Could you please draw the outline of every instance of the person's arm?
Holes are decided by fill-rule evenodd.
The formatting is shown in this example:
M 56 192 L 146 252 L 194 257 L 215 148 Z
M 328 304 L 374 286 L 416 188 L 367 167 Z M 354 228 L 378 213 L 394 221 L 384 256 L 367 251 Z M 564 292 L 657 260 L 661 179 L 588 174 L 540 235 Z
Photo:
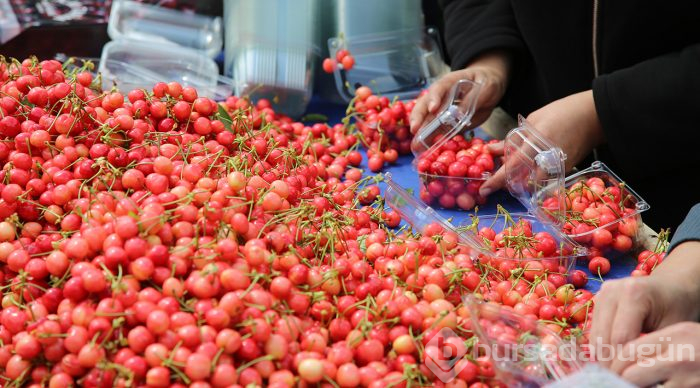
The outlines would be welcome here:
M 447 49 L 452 59 L 451 64 L 452 69 L 456 70 L 464 68 L 482 53 L 495 50 L 502 50 L 512 52 L 518 52 L 524 50 L 524 45 L 514 17 L 512 8 L 509 0 L 441 0 L 445 24 L 445 41 Z
M 700 108 L 700 44 L 688 47 L 679 52 L 647 60 L 631 67 L 598 77 L 594 80 L 592 89 L 559 99 L 530 114 L 527 119 L 547 138 L 562 149 L 567 155 L 567 170 L 581 162 L 596 146 L 604 143 L 609 146 L 619 167 L 630 181 L 638 180 L 650 175 L 659 175 L 676 166 L 688 166 L 697 165 L 697 146 L 700 142 L 697 113 Z M 479 190 L 484 197 L 505 185 L 505 174 L 502 167 Z M 492 145 L 491 150 L 497 154 L 502 151 L 502 145 Z
M 432 84 L 427 94 L 418 99 L 412 111 L 410 121 L 411 132 L 414 133 L 432 118 L 442 104 L 447 93 L 455 83 L 462 79 L 474 80 L 482 85 L 475 112 L 470 125 L 475 127 L 483 123 L 490 115 L 494 107 L 500 102 L 507 88 L 512 58 L 516 54 L 524 47 L 519 35 L 509 0 L 441 0 L 444 13 L 446 46 L 452 59 L 451 65 L 454 70 Z
M 697 113 L 700 109 L 700 43 L 686 48 L 681 51 L 647 60 L 630 67 L 601 76 L 594 80 L 592 88 L 597 112 L 603 129 L 606 141 L 622 169 L 631 173 L 636 171 L 640 174 L 658 174 L 672 166 L 681 166 L 697 163 L 697 147 L 700 142 Z M 673 163 L 658 163 L 659 157 L 648 157 L 644 155 L 656 155 L 660 153 L 669 153 L 667 157 L 672 159 Z

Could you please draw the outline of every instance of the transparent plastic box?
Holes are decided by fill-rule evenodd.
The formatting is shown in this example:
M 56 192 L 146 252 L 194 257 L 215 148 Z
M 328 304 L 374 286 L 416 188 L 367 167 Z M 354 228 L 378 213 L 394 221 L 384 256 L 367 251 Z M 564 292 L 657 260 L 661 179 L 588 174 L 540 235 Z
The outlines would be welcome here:
M 567 206 L 566 217 L 565 231 L 575 240 L 581 243 L 589 243 L 593 235 L 597 231 L 601 229 L 615 230 L 626 227 L 634 232 L 629 234 L 629 230 L 624 230 L 636 243 L 638 234 L 643 226 L 641 214 L 645 211 L 650 209 L 650 205 L 630 187 L 602 162 L 596 161 L 588 168 L 574 174 L 566 178 L 565 187 L 567 190 L 567 204 L 578 194 L 578 191 L 572 192 L 571 189 L 580 182 L 585 182 L 592 178 L 598 178 L 602 180 L 606 188 L 616 187 L 620 189 L 621 199 L 619 202 L 624 208 L 629 209 L 617 213 L 614 219 L 604 224 L 599 223 L 596 227 L 586 232 L 578 233 L 566 229 L 570 224 L 569 220 L 574 216 L 573 211 Z M 587 191 L 583 189 L 580 194 L 586 195 Z
M 464 295 L 463 302 L 470 312 L 471 326 L 478 339 L 477 351 L 488 355 L 493 361 L 497 372 L 496 378 L 511 387 L 519 388 L 542 387 L 553 388 L 586 387 L 630 388 L 635 387 L 607 369 L 599 366 L 590 360 L 590 354 L 574 342 L 564 340 L 533 317 L 529 317 L 516 313 L 512 308 L 494 303 L 484 302 L 471 295 Z
M 447 233 L 453 233 L 463 245 L 469 246 L 472 259 L 486 265 L 497 266 L 497 261 L 510 260 L 514 262 L 517 268 L 529 268 L 527 264 L 533 261 L 541 262 L 543 268 L 566 276 L 573 267 L 577 258 L 584 257 L 587 253 L 586 249 L 575 243 L 556 229 L 543 223 L 530 214 L 512 214 L 513 220 L 524 219 L 532 223 L 533 234 L 544 230 L 551 234 L 556 244 L 557 251 L 554 255 L 533 258 L 515 257 L 509 259 L 498 257 L 491 244 L 478 235 L 478 230 L 484 226 L 494 227 L 498 233 L 508 224 L 503 216 L 496 215 L 479 217 L 477 222 L 471 223 L 467 221 L 454 225 L 442 217 L 431 207 L 414 197 L 393 180 L 391 174 L 387 173 L 384 178 L 387 188 L 385 192 L 385 201 L 395 211 L 401 215 L 402 219 L 412 226 L 418 232 L 422 233 L 430 226 L 437 224 Z
M 108 34 L 112 40 L 120 40 L 125 39 L 151 42 L 153 44 L 165 44 L 178 45 L 202 51 L 211 57 L 218 55 L 223 47 L 222 22 L 220 17 L 210 17 L 176 10 L 129 0 L 117 0 L 112 3 L 108 25 Z
M 474 217 L 471 221 L 465 221 L 459 224 L 458 231 L 472 234 L 474 240 L 478 241 L 481 248 L 479 258 L 479 262 L 495 270 L 499 270 L 502 263 L 513 262 L 516 268 L 537 271 L 530 263 L 539 262 L 548 273 L 556 273 L 567 276 L 575 266 L 577 259 L 585 257 L 588 253 L 586 249 L 581 246 L 552 226 L 542 222 L 532 215 L 525 213 L 512 213 L 508 214 L 497 214 Z M 506 243 L 505 247 L 514 249 L 514 257 L 505 257 L 496 252 L 491 242 L 479 236 L 478 231 L 485 227 L 491 228 L 497 233 L 501 233 L 509 228 L 517 228 L 519 221 L 524 221 L 530 224 L 533 236 L 541 232 L 549 233 L 554 240 L 557 251 L 544 257 L 528 257 L 526 248 L 538 246 L 533 243 L 523 249 L 517 249 L 517 241 L 510 244 Z
M 407 100 L 417 97 L 421 90 L 429 86 L 433 81 L 449 71 L 442 58 L 435 30 L 431 29 L 424 32 L 419 29 L 409 29 L 405 30 L 396 30 L 383 33 L 331 38 L 327 41 L 331 58 L 335 58 L 338 51 L 342 49 L 348 50 L 355 60 L 354 66 L 349 71 L 336 66 L 334 73 L 336 85 L 340 95 L 349 102 L 354 96 L 355 90 L 361 86 L 368 86 L 377 94 L 402 100 Z
M 183 85 L 197 88 L 200 95 L 221 100 L 231 95 L 234 88 L 240 85 L 229 78 L 219 76 L 216 63 L 199 52 L 181 47 L 165 46 L 160 46 L 138 41 L 111 41 L 104 46 L 97 70 L 102 74 L 103 88 L 108 89 L 116 83 L 124 92 L 134 89 L 151 89 L 155 83 L 176 81 Z
M 415 156 L 413 164 L 414 168 L 419 175 L 421 199 L 430 205 L 445 208 L 460 208 L 464 210 L 470 210 L 477 204 L 482 203 L 486 200 L 480 197 L 478 192 L 480 187 L 491 175 L 491 171 L 484 171 L 475 176 L 454 176 L 430 173 L 422 166 L 425 160 L 431 161 L 438 157 L 443 148 L 448 146 L 449 142 L 459 136 L 469 139 L 474 133 L 469 127 L 476 108 L 476 104 L 481 87 L 479 83 L 464 79 L 454 85 L 438 114 L 427 118 L 427 123 L 418 130 L 411 143 L 411 150 Z M 498 165 L 498 160 L 494 159 L 494 172 Z
M 479 340 L 478 351 L 486 354 L 492 359 L 497 370 L 497 378 L 511 387 L 521 388 L 542 386 L 561 379 L 580 370 L 582 366 L 577 357 L 575 346 L 569 346 L 554 332 L 545 327 L 534 318 L 518 314 L 508 307 L 491 302 L 482 302 L 472 295 L 464 295 L 463 301 L 470 311 L 472 328 Z

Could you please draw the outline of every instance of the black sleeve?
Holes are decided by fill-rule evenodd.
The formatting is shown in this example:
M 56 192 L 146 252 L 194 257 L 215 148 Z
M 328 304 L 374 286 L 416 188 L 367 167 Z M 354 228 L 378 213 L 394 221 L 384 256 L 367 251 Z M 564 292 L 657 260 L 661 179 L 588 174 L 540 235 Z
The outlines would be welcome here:
M 596 78 L 593 82 L 593 91 L 596 109 L 609 147 L 622 170 L 635 172 L 641 176 L 659 175 L 686 166 L 697 166 L 699 158 L 698 147 L 700 143 L 700 115 L 700 48 L 699 44 L 689 46 L 682 51 L 650 59 L 630 67 Z
M 700 204 L 696 204 L 691 210 L 686 217 L 685 221 L 681 224 L 675 233 L 668 250 L 669 253 L 677 246 L 682 243 L 689 241 L 700 241 Z
M 511 51 L 520 51 L 524 49 L 524 45 L 517 27 L 510 2 L 510 0 L 442 0 L 445 26 L 445 40 L 447 49 L 452 60 L 451 65 L 452 69 L 462 69 L 479 54 L 494 49 L 503 49 Z

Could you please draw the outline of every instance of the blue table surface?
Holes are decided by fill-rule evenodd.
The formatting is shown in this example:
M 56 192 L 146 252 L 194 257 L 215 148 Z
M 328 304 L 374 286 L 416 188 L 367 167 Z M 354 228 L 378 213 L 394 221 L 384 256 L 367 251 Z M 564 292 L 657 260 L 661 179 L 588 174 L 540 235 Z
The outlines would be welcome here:
M 416 197 L 419 190 L 419 179 L 411 164 L 413 158 L 412 154 L 399 157 L 397 164 L 385 165 L 383 173 L 392 173 L 392 179 L 406 189 L 410 189 Z M 485 205 L 479 206 L 478 211 L 479 215 L 495 214 L 498 203 L 511 213 L 525 212 L 524 206 L 506 192 L 492 194 Z M 346 106 L 333 103 L 314 97 L 307 109 L 307 114 L 322 114 L 328 118 L 328 123 L 333 124 L 340 122 L 345 114 Z M 602 280 L 606 280 L 627 277 L 634 269 L 637 263 L 634 257 L 629 254 L 606 255 L 611 261 L 611 270 Z M 435 209 L 440 215 L 451 220 L 455 225 L 463 221 L 469 220 L 473 212 L 458 210 Z M 590 276 L 586 289 L 592 292 L 597 292 L 603 281 L 596 275 L 591 275 L 587 265 L 587 260 L 579 260 L 576 264 L 576 268 L 584 271 Z M 366 155 L 363 155 L 363 161 L 361 167 L 366 174 L 370 174 L 367 165 Z M 380 183 L 380 188 L 384 191 L 384 185 Z M 480 128 L 475 132 L 480 136 Z

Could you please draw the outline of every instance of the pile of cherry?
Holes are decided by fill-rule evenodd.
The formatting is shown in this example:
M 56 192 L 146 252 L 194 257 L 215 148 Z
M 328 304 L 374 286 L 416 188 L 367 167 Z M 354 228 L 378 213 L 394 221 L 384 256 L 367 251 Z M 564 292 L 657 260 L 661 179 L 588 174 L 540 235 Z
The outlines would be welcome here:
M 409 120 L 412 109 L 415 104 L 415 99 L 404 103 L 399 100 L 391 102 L 387 96 L 376 96 L 368 86 L 362 86 L 355 90 L 355 96 L 348 109 L 348 118 L 353 117 L 363 144 L 367 149 L 369 170 L 377 172 L 383 168 L 385 163 L 395 163 L 400 155 L 406 155 L 411 153 L 411 144 L 412 136 L 410 131 Z
M 452 328 L 466 340 L 474 337 L 460 296 L 473 292 L 546 323 L 563 335 L 576 335 L 575 325 L 586 327 L 591 316 L 590 294 L 567 282 L 558 266 L 526 264 L 524 268 L 475 262 L 455 236 L 436 229 L 420 235 L 398 227 L 400 216 L 385 207 L 374 177 L 364 179 L 358 167 L 363 157 L 354 149 L 359 139 L 346 125 L 305 125 L 275 113 L 264 99 L 256 104 L 234 96 L 221 103 L 197 96 L 197 90 L 174 83 L 157 83 L 152 90 L 102 91 L 96 87 L 88 65 L 69 71 L 58 62 L 30 59 L 0 63 L 0 283 L 2 290 L 0 321 L 0 386 L 166 387 L 170 386 L 223 387 L 321 385 L 347 387 L 444 385 L 422 361 L 437 350 L 429 341 L 442 328 Z M 450 387 L 498 386 L 489 357 L 460 359 L 461 370 Z M 356 100 L 390 124 L 411 108 L 368 96 Z M 541 240 L 527 254 L 540 256 L 553 248 L 546 236 L 531 235 L 524 224 L 507 232 L 510 239 L 520 234 Z M 495 248 L 505 241 L 490 231 Z

